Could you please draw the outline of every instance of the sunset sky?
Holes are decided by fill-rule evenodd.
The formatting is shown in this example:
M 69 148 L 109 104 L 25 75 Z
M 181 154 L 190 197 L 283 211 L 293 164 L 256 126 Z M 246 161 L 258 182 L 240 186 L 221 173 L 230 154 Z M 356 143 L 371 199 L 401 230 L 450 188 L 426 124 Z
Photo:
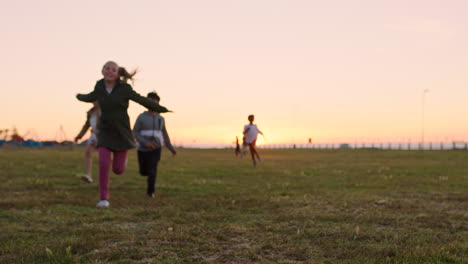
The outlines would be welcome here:
M 425 134 L 427 140 L 468 140 L 468 0 L 332 0 L 326 1 L 304 0 L 221 0 L 123 1 L 93 0 L 69 1 L 65 0 L 13 1 L 0 0 L 1 77 L 0 129 L 11 129 L 15 126 L 21 134 L 29 130 L 40 140 L 56 139 L 61 125 L 70 140 L 79 132 L 91 104 L 79 102 L 74 95 L 91 92 L 96 81 L 102 77 L 100 71 L 106 61 L 113 60 L 130 70 L 139 68 L 133 88 L 143 96 L 155 89 L 161 97 L 161 104 L 175 111 L 164 115 L 171 138 L 177 144 L 229 144 L 241 133 L 249 114 L 255 114 L 258 126 L 266 134 L 266 144 L 290 143 L 306 143 L 309 137 L 315 142 L 394 141 L 418 141 L 421 135 L 423 95 L 425 88 Z M 129 111 L 132 124 L 144 108 L 132 102 Z

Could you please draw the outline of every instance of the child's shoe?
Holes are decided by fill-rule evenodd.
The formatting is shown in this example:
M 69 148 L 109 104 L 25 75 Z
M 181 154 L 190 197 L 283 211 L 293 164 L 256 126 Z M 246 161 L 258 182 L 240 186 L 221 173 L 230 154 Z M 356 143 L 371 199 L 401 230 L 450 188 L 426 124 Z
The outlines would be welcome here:
M 110 204 L 107 200 L 102 200 L 98 202 L 96 206 L 98 208 L 107 208 L 111 205 Z
M 82 180 L 88 183 L 92 183 L 93 181 L 93 179 L 87 174 L 81 174 L 79 175 Z

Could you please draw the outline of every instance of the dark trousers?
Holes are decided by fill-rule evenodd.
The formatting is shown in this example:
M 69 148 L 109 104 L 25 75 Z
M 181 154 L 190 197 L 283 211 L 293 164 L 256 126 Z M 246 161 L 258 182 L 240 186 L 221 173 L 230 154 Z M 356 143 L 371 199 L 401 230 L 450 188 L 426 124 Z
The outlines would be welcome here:
M 157 174 L 157 168 L 161 155 L 161 147 L 152 151 L 142 152 L 144 151 L 138 151 L 138 157 L 140 175 L 147 176 L 147 194 L 150 195 L 154 193 L 155 189 Z

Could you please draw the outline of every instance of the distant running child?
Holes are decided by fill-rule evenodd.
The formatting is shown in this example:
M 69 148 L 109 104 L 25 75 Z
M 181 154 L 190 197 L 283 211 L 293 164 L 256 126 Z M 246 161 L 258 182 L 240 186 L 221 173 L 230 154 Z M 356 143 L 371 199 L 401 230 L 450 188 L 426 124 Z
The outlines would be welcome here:
M 262 161 L 256 149 L 256 143 L 258 134 L 264 134 L 258 129 L 257 125 L 253 124 L 254 119 L 254 115 L 250 115 L 249 114 L 248 119 L 250 123 L 247 125 L 245 125 L 243 133 L 245 137 L 245 141 L 248 145 L 251 155 L 254 168 L 257 164 L 256 159 L 257 157 L 258 161 L 262 162 Z
M 142 176 L 147 176 L 147 195 L 152 198 L 155 198 L 157 171 L 158 165 L 161 155 L 162 146 L 166 146 L 171 151 L 174 156 L 176 155 L 176 151 L 172 145 L 166 128 L 165 119 L 156 111 L 149 110 L 144 112 L 138 116 L 133 129 L 133 133 L 138 143 L 138 153 L 139 171 Z M 147 97 L 157 103 L 159 103 L 160 99 L 156 92 L 152 92 L 147 95 Z
M 247 152 L 247 148 L 248 146 L 246 142 L 245 141 L 245 136 L 242 137 L 242 144 L 239 144 L 239 140 L 237 136 L 236 137 L 236 142 L 235 155 L 240 157 L 241 159 L 245 156 Z
M 238 137 L 236 135 L 236 140 L 235 145 L 236 143 L 235 154 L 237 156 L 241 156 L 242 158 L 242 152 L 240 146 Z
M 98 101 L 101 111 L 101 116 L 98 125 L 99 132 L 97 135 L 98 140 L 97 144 L 99 156 L 99 174 L 100 200 L 97 204 L 97 207 L 104 208 L 109 207 L 109 170 L 112 162 L 112 169 L 115 174 L 122 174 L 125 170 L 127 158 L 127 150 L 136 147 L 130 126 L 129 117 L 127 112 L 129 100 L 134 101 L 152 110 L 160 113 L 169 112 L 168 109 L 147 98 L 140 95 L 127 83 L 128 79 L 132 80 L 137 71 L 130 73 L 113 61 L 109 61 L 103 66 L 102 71 L 103 79 L 97 81 L 93 91 L 88 94 L 78 94 L 77 99 L 84 102 L 89 102 Z
M 93 102 L 93 106 L 87 113 L 87 117 L 86 121 L 78 135 L 75 138 L 75 144 L 85 135 L 87 131 L 91 128 L 91 133 L 89 139 L 87 140 L 87 144 L 85 152 L 85 163 L 86 173 L 82 174 L 79 174 L 79 177 L 86 182 L 91 183 L 93 182 L 92 175 L 92 152 L 96 151 L 97 143 L 97 132 L 98 134 L 97 124 L 100 117 L 100 110 L 97 101 Z

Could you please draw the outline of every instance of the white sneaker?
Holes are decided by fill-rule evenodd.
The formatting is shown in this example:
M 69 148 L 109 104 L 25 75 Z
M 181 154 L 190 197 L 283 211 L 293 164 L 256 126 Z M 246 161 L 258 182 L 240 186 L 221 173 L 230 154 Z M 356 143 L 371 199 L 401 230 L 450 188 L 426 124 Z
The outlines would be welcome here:
M 107 208 L 111 205 L 110 204 L 107 200 L 102 200 L 98 202 L 96 206 L 96 207 L 101 208 Z
M 87 174 L 83 174 L 79 175 L 82 180 L 88 183 L 92 183 L 93 181 L 93 179 Z

